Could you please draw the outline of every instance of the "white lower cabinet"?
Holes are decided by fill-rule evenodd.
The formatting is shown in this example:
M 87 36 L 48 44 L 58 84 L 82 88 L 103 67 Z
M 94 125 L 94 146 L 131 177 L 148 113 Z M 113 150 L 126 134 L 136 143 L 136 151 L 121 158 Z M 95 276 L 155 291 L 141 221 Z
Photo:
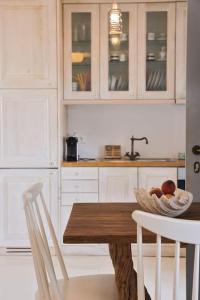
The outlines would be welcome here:
M 90 244 L 92 245 L 87 244 L 83 245 L 83 244 L 78 245 L 66 244 L 64 245 L 62 241 L 63 237 L 63 234 L 69 218 L 73 203 L 89 202 L 90 203 L 98 202 L 99 198 L 99 192 L 98 194 L 99 186 L 99 172 L 98 168 L 94 167 L 71 167 L 67 168 L 62 168 L 61 173 L 61 202 L 60 225 L 60 238 L 62 250 L 65 254 L 72 254 L 74 255 L 79 254 L 83 254 L 87 255 L 92 254 L 102 254 L 101 247 L 98 245 Z
M 161 187 L 162 183 L 167 180 L 173 180 L 176 184 L 177 182 L 177 168 L 169 167 L 163 168 L 165 167 L 158 167 L 160 168 L 154 167 L 149 167 L 151 168 L 144 167 L 146 168 L 140 168 L 138 169 L 138 173 L 139 187 L 141 188 L 150 189 L 154 187 Z
M 62 168 L 61 175 L 61 196 L 60 229 L 60 238 L 62 250 L 64 254 L 103 255 L 108 255 L 108 244 L 64 244 L 62 242 L 63 234 L 70 215 L 73 203 L 92 202 L 136 202 L 134 194 L 134 188 L 141 187 L 148 189 L 155 187 L 160 187 L 164 181 L 170 179 L 177 183 L 177 168 L 165 167 L 167 168 L 147 167 L 143 168 L 131 167 L 101 167 L 97 168 L 83 167 L 74 167 L 70 168 Z M 147 248 L 147 254 L 152 254 L 151 248 Z M 135 253 L 135 246 L 133 246 L 133 253 Z
M 5 170 L 1 169 L 0 172 L 0 247 L 28 247 L 30 246 L 28 237 L 27 228 L 23 206 L 23 194 L 25 190 L 29 188 L 33 184 L 39 182 L 43 182 L 43 191 L 47 206 L 50 212 L 51 217 L 55 228 L 57 233 L 58 225 L 58 203 L 59 205 L 58 196 L 58 170 L 30 169 L 21 169 L 16 170 L 10 169 Z
M 106 167 L 104 168 L 99 168 L 99 201 L 102 202 L 136 202 L 136 200 L 134 194 L 134 188 L 137 188 L 138 184 L 137 175 L 137 168 L 127 167 Z

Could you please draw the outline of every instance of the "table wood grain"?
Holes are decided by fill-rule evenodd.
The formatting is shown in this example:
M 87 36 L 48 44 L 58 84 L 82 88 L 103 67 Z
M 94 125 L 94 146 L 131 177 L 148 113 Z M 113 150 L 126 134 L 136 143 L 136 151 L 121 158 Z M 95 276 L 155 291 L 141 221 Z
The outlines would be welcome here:
M 131 215 L 134 210 L 142 210 L 138 203 L 82 203 L 80 204 L 74 204 L 72 210 L 63 238 L 63 242 L 72 244 L 89 243 L 108 243 L 110 254 L 115 272 L 115 277 L 116 285 L 118 290 L 119 300 L 137 300 L 137 274 L 134 269 L 131 250 L 131 243 L 136 243 L 137 237 L 136 223 L 132 220 Z M 193 203 L 188 210 L 180 218 L 192 220 L 200 220 L 200 203 Z M 155 234 L 143 229 L 143 243 L 156 243 L 156 238 Z M 151 299 L 149 294 L 145 286 L 145 300 L 151 300 Z M 172 241 L 163 238 L 163 242 L 168 243 Z
M 131 217 L 132 212 L 137 209 L 142 210 L 138 203 L 77 203 L 73 205 L 70 217 L 63 236 L 63 242 L 71 244 L 82 243 L 104 243 L 125 242 L 136 243 L 137 234 L 136 229 L 136 224 Z M 193 203 L 190 207 L 180 218 L 192 220 L 200 220 L 200 203 Z M 143 241 L 146 243 L 156 243 L 155 235 L 148 231 L 143 229 Z M 166 239 L 162 240 L 167 243 L 171 242 Z

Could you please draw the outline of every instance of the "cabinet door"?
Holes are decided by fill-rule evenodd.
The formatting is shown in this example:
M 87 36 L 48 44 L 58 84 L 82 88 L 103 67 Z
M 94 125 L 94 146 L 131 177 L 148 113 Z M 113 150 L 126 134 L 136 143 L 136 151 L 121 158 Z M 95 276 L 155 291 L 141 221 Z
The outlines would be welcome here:
M 52 90 L 48 91 L 42 90 L 14 90 L 6 91 L 0 91 L 0 161 L 0 167 L 48 167 L 57 167 L 57 104 L 56 91 Z
M 100 202 L 136 202 L 136 200 L 134 194 L 134 188 L 137 188 L 137 168 L 122 167 L 122 168 L 115 167 L 111 167 L 109 168 L 99 168 L 99 198 Z
M 186 64 L 187 42 L 187 3 L 183 2 L 179 3 L 177 3 L 176 18 L 176 98 L 178 101 L 187 99 L 186 98 Z
M 138 183 L 140 188 L 144 188 L 148 190 L 149 190 L 154 187 L 161 187 L 162 183 L 167 180 L 173 180 L 176 184 L 177 182 L 177 168 L 159 168 L 153 167 L 155 168 L 139 168 L 138 173 L 139 171 L 139 181 Z
M 138 29 L 138 65 L 139 63 L 138 72 L 138 97 L 141 99 L 175 99 L 174 83 L 175 79 L 174 72 L 175 74 L 175 4 L 171 3 L 156 3 L 152 4 L 148 3 L 149 4 L 139 4 Z
M 1 236 L 1 244 L 5 247 L 28 247 L 29 243 L 27 231 L 27 227 L 25 217 L 23 206 L 23 199 L 22 199 L 24 191 L 28 188 L 33 184 L 37 182 L 42 182 L 44 186 L 43 188 L 44 196 L 46 202 L 52 218 L 56 230 L 57 232 L 57 228 L 58 202 L 58 189 L 57 170 L 38 170 L 30 169 L 28 170 L 0 170 L 0 212 L 1 216 L 0 220 Z
M 122 12 L 122 27 L 123 33 L 120 35 L 113 35 L 109 34 L 109 12 L 113 4 L 102 4 L 100 14 L 101 33 L 100 36 L 100 84 L 101 98 L 106 99 L 132 99 L 136 98 L 137 80 L 137 4 L 118 4 Z
M 0 6 L 0 88 L 54 88 L 57 86 L 56 63 L 56 1 L 51 0 L 47 1 L 21 1 L 19 0 L 15 1 L 11 0 L 9 1 L 1 1 Z
M 77 5 L 64 5 L 64 99 L 92 99 L 99 98 L 99 9 L 97 4 L 83 4 Z

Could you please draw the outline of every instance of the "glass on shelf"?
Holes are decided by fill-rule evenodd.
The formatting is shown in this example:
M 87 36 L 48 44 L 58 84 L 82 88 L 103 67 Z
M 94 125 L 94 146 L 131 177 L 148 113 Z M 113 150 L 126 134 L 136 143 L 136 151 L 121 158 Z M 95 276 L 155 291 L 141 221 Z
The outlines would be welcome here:
M 128 63 L 129 53 L 129 42 L 128 38 L 129 34 L 129 12 L 123 12 L 122 15 L 123 33 L 119 34 L 109 34 L 108 37 L 108 73 L 109 71 L 108 78 L 109 78 L 108 85 L 108 91 L 128 91 L 129 87 L 129 67 Z
M 72 13 L 72 51 L 71 55 L 72 65 L 72 91 L 91 91 L 91 13 L 79 12 L 81 13 Z
M 167 89 L 167 30 L 167 12 L 162 11 L 160 12 L 147 12 L 146 33 L 147 31 L 146 38 L 146 91 L 166 91 Z

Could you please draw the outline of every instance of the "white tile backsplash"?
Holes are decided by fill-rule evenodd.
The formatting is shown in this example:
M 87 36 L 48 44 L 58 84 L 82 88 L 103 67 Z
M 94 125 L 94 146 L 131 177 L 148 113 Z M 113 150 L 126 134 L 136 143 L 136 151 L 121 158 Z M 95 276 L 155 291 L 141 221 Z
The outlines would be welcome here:
M 177 157 L 178 152 L 185 152 L 186 128 L 185 105 L 158 105 L 95 105 L 73 106 L 68 106 L 67 112 L 68 116 L 68 134 L 76 132 L 79 137 L 83 137 L 84 143 L 79 143 L 79 153 L 81 157 L 103 157 L 104 145 L 109 144 L 121 144 L 123 153 L 130 150 L 131 145 L 130 136 L 141 137 L 145 136 L 150 140 L 147 146 L 144 141 L 139 142 L 135 141 L 135 150 L 145 157 Z

